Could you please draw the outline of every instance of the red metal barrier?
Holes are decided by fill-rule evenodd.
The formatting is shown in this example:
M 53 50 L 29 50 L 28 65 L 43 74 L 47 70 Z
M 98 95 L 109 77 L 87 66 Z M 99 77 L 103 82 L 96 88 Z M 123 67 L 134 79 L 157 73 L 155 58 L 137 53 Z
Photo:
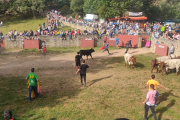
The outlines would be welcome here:
M 39 49 L 39 40 L 30 40 L 24 39 L 24 49 L 33 49 L 31 48 Z
M 116 38 L 107 38 L 107 42 L 109 42 L 109 46 L 116 46 Z
M 94 39 L 92 38 L 81 38 L 81 48 L 90 47 L 90 48 L 94 47 Z
M 132 47 L 137 48 L 138 46 L 138 42 L 140 35 L 123 35 L 119 34 L 118 37 L 119 38 L 119 42 L 118 46 L 123 46 L 124 48 L 126 44 L 130 39 L 131 37 L 131 41 Z
M 157 44 L 156 46 L 155 55 L 167 56 L 168 48 L 168 46 L 161 44 Z
M 1 44 L 0 42 L 0 47 L 5 49 L 5 42 L 4 40 Z

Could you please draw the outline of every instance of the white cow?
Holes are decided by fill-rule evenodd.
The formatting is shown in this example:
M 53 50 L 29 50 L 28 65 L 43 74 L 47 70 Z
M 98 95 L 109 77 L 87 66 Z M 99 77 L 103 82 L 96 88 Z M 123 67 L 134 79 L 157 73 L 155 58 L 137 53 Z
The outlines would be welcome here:
M 125 65 L 126 67 L 128 62 L 129 66 L 129 67 L 133 68 L 133 65 L 136 64 L 136 58 L 130 54 L 126 53 L 125 55 L 124 53 Z
M 158 70 L 157 71 L 156 73 L 158 73 L 159 65 L 160 63 L 170 59 L 174 59 L 177 57 L 175 55 L 171 54 L 171 56 L 166 56 L 158 57 L 154 60 L 151 61 L 152 67 L 151 73 L 152 73 L 154 68 Z
M 163 62 L 169 59 L 175 59 L 176 57 L 176 55 L 172 54 L 170 55 L 172 56 L 166 56 L 158 57 L 156 58 L 157 62 L 158 63 Z
M 180 66 L 180 59 L 171 59 L 167 60 L 163 62 L 160 63 L 161 67 L 162 73 L 163 76 L 163 71 L 164 69 L 167 75 L 167 73 L 168 69 L 172 69 L 176 68 L 176 76 L 178 74 Z

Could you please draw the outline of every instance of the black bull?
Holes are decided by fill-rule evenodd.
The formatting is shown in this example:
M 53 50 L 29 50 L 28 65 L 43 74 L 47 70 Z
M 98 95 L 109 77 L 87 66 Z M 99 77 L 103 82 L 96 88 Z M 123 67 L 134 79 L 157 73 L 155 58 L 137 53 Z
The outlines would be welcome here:
M 95 52 L 93 48 L 90 49 L 86 50 L 80 50 L 79 53 L 80 51 L 80 56 L 84 56 L 83 55 L 85 56 L 86 54 L 87 58 L 88 59 L 89 54 L 93 60 L 91 53 L 94 52 Z

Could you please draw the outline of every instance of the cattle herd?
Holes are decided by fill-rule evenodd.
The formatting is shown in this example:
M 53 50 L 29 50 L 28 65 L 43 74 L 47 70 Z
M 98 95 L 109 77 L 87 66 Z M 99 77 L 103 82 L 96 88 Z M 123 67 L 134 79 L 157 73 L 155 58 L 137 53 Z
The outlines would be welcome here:
M 179 71 L 180 65 L 180 56 L 176 57 L 176 55 L 172 54 L 170 56 L 166 56 L 158 57 L 154 60 L 151 61 L 152 68 L 151 72 L 152 74 L 154 68 L 155 69 L 157 70 L 156 73 L 160 72 L 158 70 L 160 69 L 162 73 L 162 76 L 164 71 L 165 71 L 167 75 L 167 72 L 170 68 L 170 70 L 175 69 L 176 69 L 176 74 L 177 76 Z M 128 63 L 129 65 L 129 67 L 133 68 L 134 64 L 136 64 L 136 60 L 137 58 L 132 55 L 128 53 L 126 53 L 125 55 L 124 53 L 125 65 L 126 67 Z M 92 52 L 95 52 L 93 48 L 86 50 L 80 50 L 79 53 L 80 51 L 80 56 L 86 55 L 87 57 L 88 60 L 88 55 L 89 57 L 90 55 L 93 60 L 92 56 Z
M 176 69 L 176 76 L 177 76 L 179 71 L 180 65 L 180 56 L 176 57 L 175 55 L 171 54 L 171 56 L 166 56 L 158 57 L 154 60 L 151 61 L 152 68 L 151 73 L 152 73 L 154 68 L 158 70 L 156 72 L 158 73 L 159 72 L 158 69 L 159 71 L 159 67 L 162 73 L 162 76 L 164 71 L 165 71 L 167 75 L 167 72 L 170 68 L 170 70 L 175 69 Z M 128 62 L 129 66 L 129 67 L 133 68 L 133 65 L 136 64 L 136 59 L 138 58 L 136 58 L 130 54 L 126 53 L 124 56 L 125 61 L 125 65 L 126 67 Z
M 157 70 L 157 74 L 158 72 L 159 67 L 162 72 L 162 76 L 163 75 L 163 71 L 165 71 L 167 75 L 167 71 L 170 69 L 175 69 L 176 67 L 176 74 L 177 76 L 179 71 L 180 65 L 180 57 L 178 56 L 177 58 L 176 56 L 172 54 L 171 56 L 166 56 L 158 57 L 154 60 L 151 61 L 152 67 L 151 73 L 155 67 Z

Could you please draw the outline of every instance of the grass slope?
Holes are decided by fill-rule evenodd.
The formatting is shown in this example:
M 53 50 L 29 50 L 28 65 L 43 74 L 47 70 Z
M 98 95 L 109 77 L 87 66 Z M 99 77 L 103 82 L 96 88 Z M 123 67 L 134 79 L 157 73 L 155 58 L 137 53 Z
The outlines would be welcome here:
M 9 73 L 9 75 L 0 75 L 0 119 L 3 120 L 3 110 L 10 108 L 13 112 L 13 116 L 20 120 L 82 120 L 112 120 L 116 118 L 127 118 L 131 120 L 142 120 L 144 113 L 144 107 L 142 103 L 146 96 L 148 89 L 144 87 L 146 83 L 150 78 L 151 74 L 150 72 L 151 66 L 149 61 L 155 58 L 154 54 L 151 53 L 143 55 L 135 55 L 138 57 L 137 62 L 134 69 L 126 68 L 124 65 L 124 57 L 102 58 L 98 58 L 93 60 L 89 60 L 92 66 L 88 69 L 87 78 L 87 87 L 82 87 L 80 84 L 79 75 L 74 75 L 76 69 L 72 69 L 72 66 L 62 67 L 54 67 L 50 68 L 42 67 L 44 68 L 39 67 L 36 71 L 41 81 L 40 81 L 42 92 L 41 96 L 28 104 L 27 99 L 28 92 L 26 82 L 24 79 L 25 75 L 18 75 Z M 158 120 L 166 119 L 177 120 L 180 118 L 179 110 L 180 110 L 179 88 L 180 84 L 179 76 L 175 76 L 175 72 L 171 72 L 167 75 L 161 76 L 161 73 L 153 73 L 156 75 L 156 79 L 163 85 L 170 88 L 170 91 L 164 90 L 166 89 L 157 88 L 160 95 L 157 101 L 160 104 L 155 108 L 157 114 Z M 153 120 L 153 117 L 149 110 L 149 120 Z
M 47 26 L 47 20 L 48 19 L 44 18 L 37 17 L 37 19 L 33 19 L 33 17 L 31 17 L 31 15 L 23 19 L 19 19 L 21 18 L 18 16 L 6 15 L 4 15 L 0 17 L 0 20 L 4 21 L 3 22 L 3 27 L 0 27 L 0 29 L 3 33 L 5 35 L 6 33 L 7 35 L 9 31 L 12 30 L 14 31 L 15 30 L 19 31 L 17 32 L 20 33 L 20 31 L 24 32 L 24 30 L 29 30 L 27 31 L 33 30 L 34 32 L 39 29 L 38 28 L 39 24 L 43 25 L 41 24 L 45 23 Z M 64 25 L 63 29 L 61 30 L 67 30 L 72 29 L 71 27 L 67 26 Z

